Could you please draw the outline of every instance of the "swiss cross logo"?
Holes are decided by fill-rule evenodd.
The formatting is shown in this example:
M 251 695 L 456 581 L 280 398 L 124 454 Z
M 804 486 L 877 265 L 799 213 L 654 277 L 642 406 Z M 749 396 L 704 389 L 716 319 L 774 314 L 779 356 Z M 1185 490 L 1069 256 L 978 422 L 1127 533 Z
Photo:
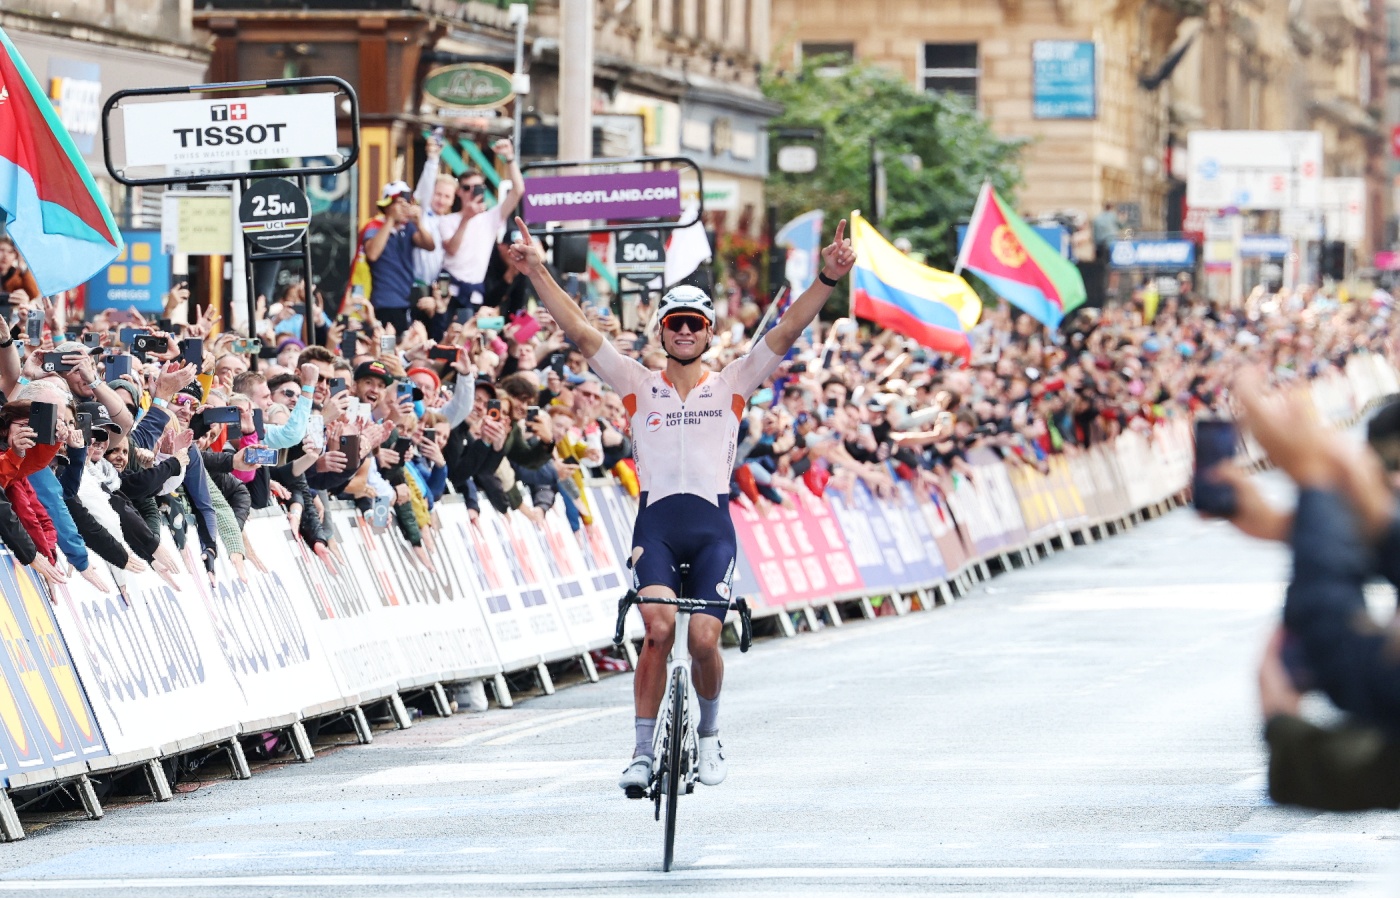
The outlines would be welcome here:
M 240 103 L 235 104 L 231 104 L 229 108 L 230 114 L 230 119 L 237 121 L 247 119 L 247 111 L 246 104 Z

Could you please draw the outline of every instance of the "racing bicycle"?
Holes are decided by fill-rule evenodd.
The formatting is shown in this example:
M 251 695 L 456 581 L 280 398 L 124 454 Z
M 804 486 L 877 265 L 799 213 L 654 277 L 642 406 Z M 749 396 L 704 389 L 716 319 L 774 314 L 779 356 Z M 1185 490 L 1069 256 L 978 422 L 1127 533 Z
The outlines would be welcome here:
M 653 739 L 653 776 L 643 797 L 653 800 L 656 820 L 661 820 L 663 798 L 665 802 L 665 821 L 663 871 L 668 872 L 672 868 L 678 800 L 684 784 L 684 794 L 692 793 L 698 778 L 698 736 L 692 698 L 691 659 L 688 647 L 688 630 L 690 614 L 703 609 L 733 609 L 739 613 L 739 645 L 742 652 L 747 652 L 753 642 L 750 608 L 742 597 L 732 603 L 679 598 L 643 597 L 630 590 L 620 601 L 614 643 L 620 646 L 624 640 L 625 617 L 633 604 L 654 604 L 675 606 L 677 610 L 674 640 L 668 668 L 666 693 L 663 698 Z

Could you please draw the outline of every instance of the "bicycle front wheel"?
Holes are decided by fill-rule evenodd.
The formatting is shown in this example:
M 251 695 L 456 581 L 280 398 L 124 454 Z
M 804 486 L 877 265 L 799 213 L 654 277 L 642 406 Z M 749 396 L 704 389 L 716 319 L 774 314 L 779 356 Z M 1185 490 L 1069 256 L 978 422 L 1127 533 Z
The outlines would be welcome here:
M 663 871 L 668 872 L 672 869 L 678 801 L 681 783 L 688 775 L 682 771 L 684 737 L 686 728 L 685 716 L 687 687 L 682 669 L 676 669 L 671 687 L 672 703 L 670 714 L 670 729 L 666 751 L 666 777 L 664 786 L 666 803 Z

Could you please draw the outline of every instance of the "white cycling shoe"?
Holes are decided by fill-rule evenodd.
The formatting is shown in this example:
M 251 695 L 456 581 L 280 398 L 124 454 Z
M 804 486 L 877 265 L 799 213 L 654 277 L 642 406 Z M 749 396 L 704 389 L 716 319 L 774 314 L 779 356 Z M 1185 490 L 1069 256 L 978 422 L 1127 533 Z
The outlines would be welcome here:
M 727 775 L 727 764 L 718 735 L 699 738 L 698 755 L 698 772 L 700 782 L 705 785 L 712 786 L 722 783 Z
M 652 778 L 652 758 L 645 756 L 634 757 L 625 769 L 618 783 L 629 799 L 644 799 Z

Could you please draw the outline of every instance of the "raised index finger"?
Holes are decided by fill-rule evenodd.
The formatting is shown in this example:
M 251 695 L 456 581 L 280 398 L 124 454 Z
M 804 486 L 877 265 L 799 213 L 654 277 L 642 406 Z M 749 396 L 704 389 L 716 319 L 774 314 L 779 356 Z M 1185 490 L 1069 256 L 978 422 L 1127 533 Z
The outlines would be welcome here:
M 521 240 L 527 244 L 532 244 L 532 237 L 523 219 L 519 216 L 515 216 L 514 219 L 517 227 L 521 234 Z
M 840 244 L 843 240 L 846 221 L 844 218 L 839 221 L 835 232 L 834 241 L 835 243 Z

